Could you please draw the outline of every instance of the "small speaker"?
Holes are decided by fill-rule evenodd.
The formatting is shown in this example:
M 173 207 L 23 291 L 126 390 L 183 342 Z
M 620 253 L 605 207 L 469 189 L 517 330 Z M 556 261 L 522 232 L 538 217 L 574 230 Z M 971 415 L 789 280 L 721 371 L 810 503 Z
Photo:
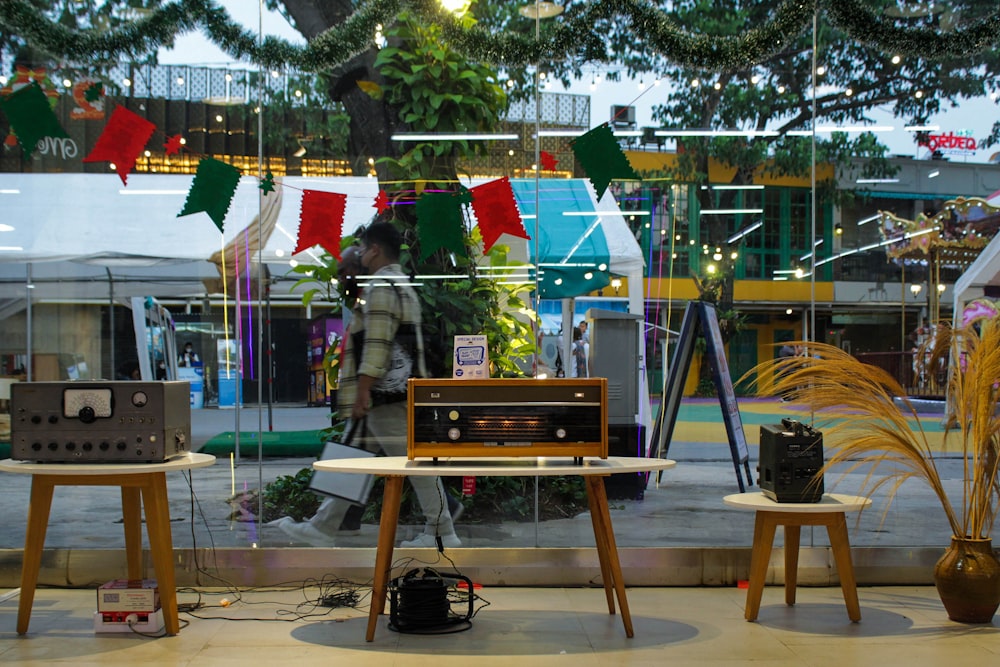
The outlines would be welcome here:
M 758 483 L 764 495 L 780 503 L 814 503 L 820 501 L 824 492 L 824 481 L 820 472 L 824 462 L 822 433 L 795 420 L 783 419 L 781 424 L 765 424 L 760 426 L 760 439 L 758 473 Z

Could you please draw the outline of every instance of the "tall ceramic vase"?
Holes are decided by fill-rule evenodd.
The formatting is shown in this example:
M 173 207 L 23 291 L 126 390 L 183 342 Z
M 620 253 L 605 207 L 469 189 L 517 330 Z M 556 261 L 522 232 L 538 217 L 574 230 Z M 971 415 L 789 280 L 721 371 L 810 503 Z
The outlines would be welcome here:
M 990 539 L 953 538 L 950 546 L 935 566 L 934 581 L 949 618 L 954 621 L 966 623 L 990 623 L 1000 603 L 1000 561 L 994 553 Z

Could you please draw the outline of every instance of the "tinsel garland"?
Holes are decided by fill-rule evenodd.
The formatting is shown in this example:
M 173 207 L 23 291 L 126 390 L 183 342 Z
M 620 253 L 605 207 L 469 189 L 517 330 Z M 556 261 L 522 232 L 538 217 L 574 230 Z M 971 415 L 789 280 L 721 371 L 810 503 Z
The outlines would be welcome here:
M 829 0 L 825 5 L 825 11 L 832 24 L 845 32 L 858 42 L 874 46 L 887 53 L 920 57 L 932 60 L 958 56 L 969 56 L 1000 44 L 1000 11 L 996 11 L 990 16 L 964 25 L 953 33 L 947 33 L 931 28 L 902 28 L 895 25 L 894 21 L 873 10 L 862 0 Z
M 303 47 L 275 37 L 264 38 L 235 24 L 227 12 L 210 0 L 179 0 L 166 4 L 141 20 L 107 31 L 73 31 L 45 18 L 27 0 L 0 1 L 0 26 L 58 57 L 79 61 L 112 61 L 144 55 L 170 43 L 176 35 L 203 28 L 213 43 L 232 57 L 272 68 L 288 66 L 307 72 L 328 69 L 343 63 L 371 46 L 377 24 L 388 25 L 401 11 L 411 11 L 423 19 L 443 26 L 446 41 L 469 57 L 484 62 L 514 66 L 575 56 L 594 61 L 608 60 L 602 27 L 615 16 L 626 20 L 640 41 L 674 63 L 705 70 L 739 69 L 760 62 L 809 28 L 815 6 L 822 8 L 832 23 L 856 40 L 894 54 L 936 58 L 969 56 L 1000 43 L 1000 10 L 948 34 L 929 28 L 904 28 L 868 7 L 863 0 L 792 0 L 782 1 L 772 19 L 737 36 L 689 35 L 662 10 L 646 0 L 596 0 L 547 27 L 540 39 L 517 33 L 495 34 L 476 26 L 468 27 L 440 6 L 439 0 L 366 0 L 342 23 L 327 30 Z

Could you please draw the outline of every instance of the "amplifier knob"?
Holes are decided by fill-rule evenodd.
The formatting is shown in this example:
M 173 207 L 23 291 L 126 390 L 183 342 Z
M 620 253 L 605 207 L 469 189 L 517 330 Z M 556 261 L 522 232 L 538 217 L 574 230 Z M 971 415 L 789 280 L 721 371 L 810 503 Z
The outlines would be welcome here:
M 30 419 L 31 422 L 36 425 L 41 423 L 42 419 L 40 415 L 32 415 Z
M 48 422 L 51 424 L 56 424 L 58 421 L 58 417 L 55 415 L 50 415 L 48 418 Z
M 75 442 L 69 441 L 71 442 L 66 443 L 65 447 L 67 451 L 73 451 L 77 448 Z
M 110 447 L 110 443 L 106 441 L 102 441 L 99 446 L 100 451 L 105 451 L 109 450 Z
M 92 443 L 88 442 L 84 442 L 82 446 L 82 450 L 89 452 L 93 449 L 93 447 Z
M 50 442 L 48 445 L 48 449 L 51 451 L 57 451 L 59 446 L 57 442 Z
M 121 441 L 116 442 L 116 449 L 120 451 L 124 451 L 125 450 L 127 446 L 125 441 L 123 440 L 119 440 Z
M 565 439 L 567 434 L 565 429 L 560 427 L 555 430 L 555 435 L 557 439 Z
M 36 442 L 32 443 L 31 448 L 34 451 L 40 451 L 42 448 L 42 444 L 39 442 Z
M 461 436 L 461 431 L 459 428 L 453 427 L 448 430 L 447 434 L 450 440 L 455 441 L 459 440 Z

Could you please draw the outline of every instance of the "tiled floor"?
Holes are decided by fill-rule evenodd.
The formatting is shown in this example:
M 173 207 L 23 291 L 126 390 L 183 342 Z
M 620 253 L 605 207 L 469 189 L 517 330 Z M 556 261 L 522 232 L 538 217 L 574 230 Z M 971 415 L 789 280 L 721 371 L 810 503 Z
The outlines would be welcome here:
M 766 588 L 758 623 L 743 620 L 744 590 L 733 588 L 633 588 L 627 593 L 636 635 L 627 639 L 619 616 L 609 616 L 602 589 L 487 588 L 479 592 L 484 600 L 466 632 L 435 635 L 400 634 L 389 629 L 382 618 L 373 643 L 365 642 L 367 597 L 359 610 L 315 607 L 320 590 L 315 587 L 243 591 L 239 601 L 224 609 L 219 602 L 238 597 L 231 591 L 180 592 L 180 604 L 203 602 L 205 608 L 181 614 L 183 629 L 176 637 L 150 638 L 129 634 L 94 634 L 94 590 L 39 590 L 28 635 L 19 638 L 14 631 L 18 597 L 10 592 L 0 596 L 0 663 L 25 665 L 67 661 L 76 665 L 287 665 L 415 666 L 524 665 L 571 664 L 575 667 L 616 665 L 727 666 L 746 665 L 832 667 L 863 665 L 893 666 L 990 665 L 1000 662 L 1000 617 L 984 627 L 949 622 L 933 587 L 879 587 L 859 589 L 863 618 L 857 625 L 848 621 L 839 588 L 799 588 L 797 606 L 786 608 L 781 587 Z

